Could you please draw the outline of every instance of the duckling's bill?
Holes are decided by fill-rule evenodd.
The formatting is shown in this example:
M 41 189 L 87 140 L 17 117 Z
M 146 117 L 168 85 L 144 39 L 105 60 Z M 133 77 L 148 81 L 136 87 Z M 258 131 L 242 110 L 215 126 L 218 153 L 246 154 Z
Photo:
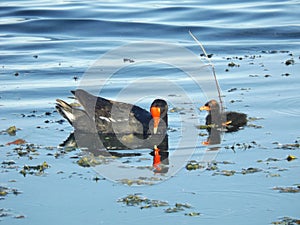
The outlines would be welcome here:
M 199 108 L 201 111 L 205 111 L 203 110 L 208 111 L 210 110 L 210 107 L 209 106 L 205 106 L 205 105 Z

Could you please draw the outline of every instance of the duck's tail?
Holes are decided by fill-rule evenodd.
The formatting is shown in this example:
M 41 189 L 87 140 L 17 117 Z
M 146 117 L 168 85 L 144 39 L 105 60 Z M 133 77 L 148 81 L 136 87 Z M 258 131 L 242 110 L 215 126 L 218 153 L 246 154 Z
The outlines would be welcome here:
M 57 102 L 56 104 L 56 108 L 59 113 L 66 119 L 68 120 L 70 124 L 73 124 L 75 120 L 75 117 L 73 109 L 71 105 L 60 99 L 57 99 L 56 102 Z

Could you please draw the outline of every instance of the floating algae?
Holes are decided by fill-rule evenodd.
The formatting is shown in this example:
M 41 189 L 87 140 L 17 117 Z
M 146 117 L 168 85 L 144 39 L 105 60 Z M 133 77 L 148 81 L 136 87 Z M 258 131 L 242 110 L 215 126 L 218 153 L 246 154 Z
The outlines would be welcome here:
M 44 174 L 44 171 L 48 168 L 50 167 L 47 162 L 42 162 L 44 163 L 34 166 L 24 165 L 23 169 L 19 172 L 25 177 L 27 174 L 40 176 L 40 175 Z

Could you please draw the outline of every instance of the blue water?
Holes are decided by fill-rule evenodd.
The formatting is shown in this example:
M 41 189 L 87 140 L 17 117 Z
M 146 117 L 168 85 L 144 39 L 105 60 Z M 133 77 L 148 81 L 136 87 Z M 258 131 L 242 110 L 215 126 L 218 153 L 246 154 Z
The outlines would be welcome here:
M 7 168 L 3 163 L 0 172 L 0 186 L 17 189 L 23 193 L 17 195 L 9 194 L 0 198 L 1 208 L 9 215 L 0 217 L 1 224 L 154 224 L 268 224 L 285 216 L 299 218 L 298 193 L 278 193 L 273 187 L 299 185 L 300 159 L 299 149 L 289 150 L 277 148 L 280 144 L 293 143 L 300 138 L 299 128 L 300 124 L 299 68 L 300 62 L 300 4 L 299 0 L 279 1 L 241 1 L 237 0 L 221 1 L 83 1 L 3 1 L 0 6 L 0 131 L 14 125 L 20 128 L 15 137 L 0 133 L 0 161 L 15 160 L 15 168 Z M 190 30 L 204 46 L 208 54 L 213 54 L 211 60 L 214 65 L 222 93 L 224 104 L 228 109 L 244 112 L 253 117 L 263 119 L 252 122 L 262 128 L 247 127 L 236 133 L 224 135 L 220 151 L 211 155 L 217 162 L 230 161 L 236 164 L 218 165 L 221 170 L 239 170 L 254 167 L 264 170 L 254 174 L 227 176 L 213 175 L 214 171 L 186 171 L 183 164 L 180 170 L 165 181 L 152 186 L 131 187 L 108 180 L 93 181 L 96 176 L 102 177 L 95 169 L 79 167 L 73 157 L 80 154 L 80 150 L 54 157 L 60 150 L 56 147 L 65 140 L 73 129 L 67 122 L 56 123 L 63 118 L 55 111 L 55 98 L 72 101 L 70 91 L 82 86 L 88 70 L 105 54 L 115 49 L 141 41 L 182 47 L 199 56 L 203 52 L 190 35 Z M 172 151 L 188 131 L 180 127 L 187 123 L 196 134 L 199 143 L 191 159 L 200 160 L 208 149 L 200 144 L 205 138 L 197 135 L 205 130 L 195 130 L 194 126 L 204 123 L 205 114 L 196 109 L 207 101 L 204 89 L 200 90 L 188 79 L 185 73 L 169 64 L 127 64 L 104 85 L 103 96 L 116 99 L 120 90 L 138 79 L 150 77 L 170 81 L 157 85 L 162 88 L 144 98 L 148 85 L 136 85 L 134 91 L 121 98 L 147 108 L 155 95 L 169 98 L 171 106 L 182 106 L 185 114 L 170 113 L 170 146 Z M 168 201 L 171 208 L 176 203 L 190 203 L 194 208 L 170 214 L 163 212 L 168 207 L 144 209 L 126 206 L 116 200 L 133 193 L 140 193 L 148 198 Z M 38 147 L 36 152 L 24 157 L 17 156 L 14 146 L 4 145 L 18 138 L 22 138 Z M 24 177 L 18 172 L 26 165 L 36 165 L 45 161 L 51 166 L 43 176 L 29 175 Z M 188 104 L 178 97 L 178 92 L 170 88 L 171 81 L 184 88 L 192 102 Z M 157 57 L 165 55 L 178 62 L 186 60 L 174 46 L 175 52 L 166 52 L 160 48 Z M 138 159 L 127 158 L 139 165 L 151 165 L 151 158 L 146 150 L 142 150 L 142 156 Z M 251 144 L 254 140 L 257 144 L 250 149 L 236 148 L 235 152 L 227 148 L 239 143 Z M 298 157 L 293 161 L 264 162 L 267 158 L 285 159 L 289 154 Z M 138 54 L 134 51 L 126 55 L 120 54 L 120 58 L 138 58 Z M 200 212 L 201 216 L 189 217 L 183 213 Z M 182 150 L 182 156 L 186 163 L 190 156 Z M 289 59 L 295 60 L 293 65 L 284 64 Z M 240 65 L 235 67 L 227 67 L 230 62 Z M 204 57 L 198 57 L 205 64 L 209 63 Z M 22 214 L 25 218 L 15 219 Z M 173 161 L 180 160 L 174 156 Z M 277 173 L 281 176 L 270 176 Z

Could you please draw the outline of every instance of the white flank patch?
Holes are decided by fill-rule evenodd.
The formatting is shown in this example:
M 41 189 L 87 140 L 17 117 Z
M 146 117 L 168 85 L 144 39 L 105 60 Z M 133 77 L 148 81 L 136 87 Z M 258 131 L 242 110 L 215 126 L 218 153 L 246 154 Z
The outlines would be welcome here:
M 111 122 L 111 120 L 109 118 L 101 116 L 98 117 L 102 120 L 108 121 L 106 122 Z
M 64 113 L 69 120 L 73 122 L 75 119 L 74 115 L 70 112 L 63 110 Z
M 109 118 L 110 121 L 115 122 L 117 121 L 112 118 Z
M 129 119 L 128 118 L 124 118 L 122 119 L 117 119 L 117 122 L 122 122 L 129 121 Z

